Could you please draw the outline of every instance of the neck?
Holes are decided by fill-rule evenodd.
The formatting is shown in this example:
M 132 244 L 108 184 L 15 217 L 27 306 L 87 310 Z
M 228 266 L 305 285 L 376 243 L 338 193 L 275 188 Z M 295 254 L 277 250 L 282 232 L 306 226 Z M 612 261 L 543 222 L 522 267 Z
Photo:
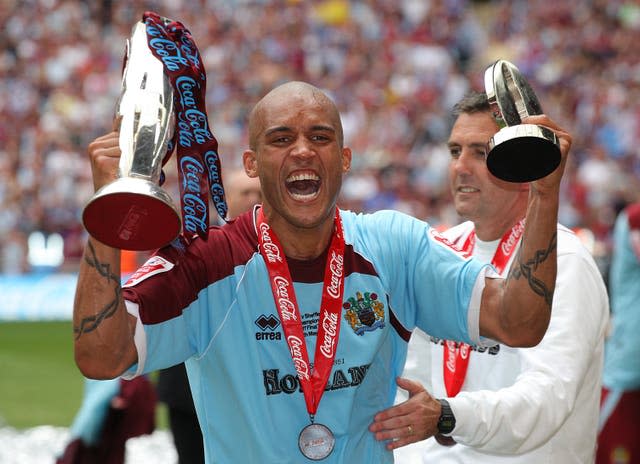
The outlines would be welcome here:
M 294 235 L 294 240 L 287 240 L 281 239 L 281 243 L 285 256 L 298 260 L 310 260 L 319 256 L 328 246 L 333 228 L 330 228 L 328 232 L 320 234 L 316 231 L 311 232 L 307 230 L 298 230 Z M 280 237 L 281 233 L 276 230 L 276 234 Z
M 265 211 L 265 219 L 278 238 L 285 256 L 298 260 L 310 260 L 319 256 L 327 247 L 331 239 L 334 228 L 333 209 L 330 215 L 317 226 L 307 227 L 293 224 L 279 216 L 269 217 L 268 211 Z
M 476 237 L 480 240 L 485 242 L 489 242 L 500 239 L 504 236 L 504 234 L 520 221 L 525 215 L 524 211 L 522 214 L 506 217 L 495 218 L 491 221 L 487 221 L 485 222 L 477 220 L 473 220 Z
M 503 206 L 499 211 L 492 208 L 492 212 L 486 211 L 480 213 L 475 217 L 468 217 L 474 224 L 476 237 L 480 240 L 488 242 L 501 239 L 504 235 L 509 230 L 523 218 L 526 216 L 528 200 L 528 190 L 524 190 L 511 200 L 504 202 Z

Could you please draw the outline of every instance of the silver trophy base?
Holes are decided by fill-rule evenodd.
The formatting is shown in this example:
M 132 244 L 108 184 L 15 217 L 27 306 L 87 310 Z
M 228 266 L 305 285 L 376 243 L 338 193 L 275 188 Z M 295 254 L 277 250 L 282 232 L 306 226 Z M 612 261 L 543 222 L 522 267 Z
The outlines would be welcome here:
M 91 235 L 99 241 L 114 248 L 137 251 L 155 250 L 168 244 L 179 235 L 181 228 L 181 217 L 173 205 L 170 196 L 156 184 L 142 179 L 127 177 L 123 177 L 101 188 L 85 206 L 82 217 L 84 226 Z
M 517 183 L 530 182 L 545 177 L 557 168 L 561 159 L 561 154 L 558 140 L 554 132 L 545 127 L 529 124 L 520 124 L 518 125 L 505 127 L 496 133 L 488 143 L 487 168 L 495 177 L 505 181 Z

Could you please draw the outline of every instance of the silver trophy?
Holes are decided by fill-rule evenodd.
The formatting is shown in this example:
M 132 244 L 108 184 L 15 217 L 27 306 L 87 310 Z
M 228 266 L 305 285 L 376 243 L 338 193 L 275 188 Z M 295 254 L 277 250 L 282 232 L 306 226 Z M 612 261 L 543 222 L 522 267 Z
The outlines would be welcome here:
M 485 70 L 484 80 L 487 96 L 495 119 L 501 129 L 488 142 L 487 167 L 496 178 L 511 182 L 528 182 L 542 178 L 554 171 L 561 161 L 559 142 L 554 132 L 545 127 L 531 124 L 522 124 L 522 118 L 543 113 L 541 106 L 533 90 L 514 64 L 504 60 L 499 60 Z
M 145 23 L 139 22 L 134 25 L 131 36 L 126 43 L 125 67 L 123 73 L 121 94 L 116 111 L 116 117 L 121 116 L 119 144 L 122 153 L 119 164 L 118 179 L 98 190 L 86 205 L 83 212 L 83 223 L 90 234 L 101 242 L 115 248 L 138 251 L 155 249 L 164 246 L 178 236 L 181 230 L 181 218 L 169 195 L 159 186 L 163 159 L 167 152 L 167 145 L 174 132 L 173 88 L 161 61 L 154 56 L 149 48 Z

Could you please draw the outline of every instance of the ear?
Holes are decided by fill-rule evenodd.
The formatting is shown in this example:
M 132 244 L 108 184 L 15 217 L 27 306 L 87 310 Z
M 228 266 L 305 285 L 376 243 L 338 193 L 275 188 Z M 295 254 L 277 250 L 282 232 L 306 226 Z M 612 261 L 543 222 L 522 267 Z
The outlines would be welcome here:
M 347 173 L 350 169 L 352 157 L 352 152 L 350 148 L 346 147 L 345 146 L 342 150 L 342 167 L 343 173 Z
M 243 166 L 246 173 L 248 177 L 253 178 L 258 177 L 258 169 L 256 155 L 253 150 L 245 150 L 243 153 Z

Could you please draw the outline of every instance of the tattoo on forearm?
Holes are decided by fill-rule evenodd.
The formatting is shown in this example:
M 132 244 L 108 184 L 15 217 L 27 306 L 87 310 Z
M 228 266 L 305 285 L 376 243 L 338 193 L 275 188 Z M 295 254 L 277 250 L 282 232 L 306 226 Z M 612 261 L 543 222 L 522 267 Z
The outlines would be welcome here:
M 120 296 L 122 291 L 119 276 L 113 273 L 109 263 L 101 263 L 96 256 L 95 249 L 89 241 L 87 251 L 84 256 L 85 262 L 90 266 L 96 269 L 99 275 L 107 279 L 107 283 L 114 283 L 114 299 L 110 302 L 104 305 L 95 315 L 83 318 L 80 322 L 79 326 L 74 327 L 75 340 L 79 339 L 82 334 L 90 332 L 96 329 L 101 324 L 103 320 L 114 315 L 118 307 L 120 300 Z
M 508 278 L 516 280 L 524 276 L 527 280 L 531 289 L 537 294 L 543 297 L 550 309 L 552 303 L 553 291 L 541 280 L 536 278 L 533 274 L 540 264 L 542 264 L 557 247 L 557 232 L 554 233 L 546 250 L 537 250 L 533 258 L 525 262 L 522 262 L 521 249 L 518 253 L 516 260 L 509 273 Z

